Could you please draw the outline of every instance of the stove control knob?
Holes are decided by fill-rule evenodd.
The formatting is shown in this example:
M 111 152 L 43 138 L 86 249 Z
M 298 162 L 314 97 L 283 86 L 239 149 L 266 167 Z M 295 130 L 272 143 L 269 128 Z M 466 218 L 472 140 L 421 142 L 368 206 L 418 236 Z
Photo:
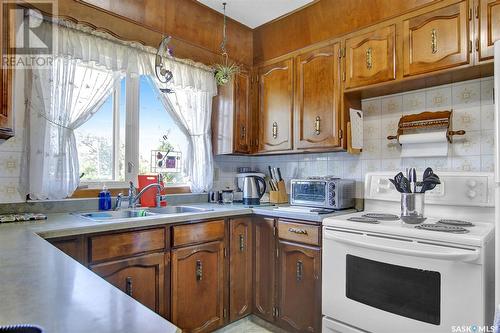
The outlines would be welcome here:
M 473 190 L 471 190 L 467 191 L 467 194 L 466 194 L 468 198 L 473 199 L 477 196 L 477 192 Z
M 477 186 L 477 181 L 475 180 L 469 180 L 468 182 L 467 180 L 467 185 L 471 188 L 473 188 Z

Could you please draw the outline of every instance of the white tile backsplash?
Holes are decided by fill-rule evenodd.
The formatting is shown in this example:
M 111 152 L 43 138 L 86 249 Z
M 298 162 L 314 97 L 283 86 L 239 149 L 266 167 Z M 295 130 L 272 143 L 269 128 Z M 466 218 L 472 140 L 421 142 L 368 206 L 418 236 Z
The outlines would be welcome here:
M 216 164 L 223 162 L 223 171 L 228 169 L 227 162 L 232 163 L 234 171 L 237 166 L 249 166 L 267 174 L 267 166 L 280 167 L 288 185 L 290 179 L 318 175 L 331 175 L 358 180 L 359 184 L 363 181 L 365 173 L 372 171 L 393 171 L 402 170 L 406 167 L 414 167 L 423 171 L 428 165 L 436 171 L 493 171 L 494 133 L 493 81 L 491 77 L 434 87 L 387 96 L 367 99 L 362 101 L 362 109 L 364 113 L 364 139 L 365 149 L 361 155 L 351 155 L 345 152 L 316 154 L 295 154 L 271 156 L 238 157 L 237 161 L 229 157 L 216 157 Z M 454 143 L 449 146 L 448 157 L 400 158 L 401 148 L 398 143 L 387 141 L 386 136 L 395 134 L 401 115 L 427 111 L 445 110 L 454 109 L 453 129 L 468 131 L 464 137 L 454 136 Z M 234 181 L 232 172 L 228 173 L 223 172 L 220 178 Z M 360 184 L 358 192 L 363 191 Z

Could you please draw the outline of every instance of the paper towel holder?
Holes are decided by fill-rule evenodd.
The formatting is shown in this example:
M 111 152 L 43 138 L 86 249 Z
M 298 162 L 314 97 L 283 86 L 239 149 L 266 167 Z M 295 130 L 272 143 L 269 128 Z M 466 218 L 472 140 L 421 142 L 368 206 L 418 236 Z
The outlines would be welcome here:
M 413 130 L 435 128 L 447 128 L 447 138 L 449 143 L 452 143 L 452 137 L 456 135 L 465 135 L 465 130 L 458 130 L 456 131 L 452 130 L 452 118 L 453 110 L 448 111 L 438 111 L 434 112 L 428 111 L 417 114 L 413 114 L 402 116 L 399 121 L 398 126 L 397 134 L 386 138 L 389 140 L 398 140 L 399 144 L 399 136 L 404 134 L 405 131 L 409 130 Z

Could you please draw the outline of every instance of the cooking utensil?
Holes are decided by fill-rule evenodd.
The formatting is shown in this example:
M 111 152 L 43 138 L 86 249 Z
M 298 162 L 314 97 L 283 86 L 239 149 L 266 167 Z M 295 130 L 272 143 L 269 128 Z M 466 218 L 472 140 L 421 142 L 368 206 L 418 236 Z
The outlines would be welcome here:
M 401 189 L 400 185 L 393 179 L 389 179 L 389 180 L 395 187 L 398 192 L 403 193 L 403 189 Z
M 404 173 L 400 172 L 394 178 L 395 181 L 399 186 L 401 190 L 400 192 L 403 193 L 411 193 L 411 189 L 410 184 L 408 180 L 403 174 Z
M 408 179 L 410 183 L 410 189 L 412 193 L 416 193 L 417 191 L 417 182 L 416 169 L 414 168 L 410 168 L 409 171 Z
M 433 175 L 434 175 L 432 168 L 428 167 L 424 172 L 423 175 L 423 179 L 425 179 L 430 176 Z

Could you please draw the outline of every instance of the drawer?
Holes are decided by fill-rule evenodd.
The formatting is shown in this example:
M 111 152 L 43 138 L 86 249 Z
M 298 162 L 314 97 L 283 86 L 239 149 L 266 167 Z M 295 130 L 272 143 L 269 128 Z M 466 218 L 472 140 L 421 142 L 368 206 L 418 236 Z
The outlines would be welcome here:
M 166 244 L 165 228 L 158 228 L 156 229 L 152 229 L 126 232 L 120 233 L 100 235 L 91 237 L 89 241 L 90 249 L 90 261 L 95 262 L 104 261 L 117 258 L 127 257 L 146 252 L 165 250 Z
M 224 237 L 224 220 L 216 220 L 218 221 L 202 222 L 198 223 L 175 226 L 173 228 L 173 246 L 182 246 L 190 244 L 208 242 L 225 238 Z
M 310 225 L 292 222 L 280 220 L 278 222 L 278 235 L 280 239 L 292 241 L 306 244 L 315 245 L 320 245 L 320 226 Z

